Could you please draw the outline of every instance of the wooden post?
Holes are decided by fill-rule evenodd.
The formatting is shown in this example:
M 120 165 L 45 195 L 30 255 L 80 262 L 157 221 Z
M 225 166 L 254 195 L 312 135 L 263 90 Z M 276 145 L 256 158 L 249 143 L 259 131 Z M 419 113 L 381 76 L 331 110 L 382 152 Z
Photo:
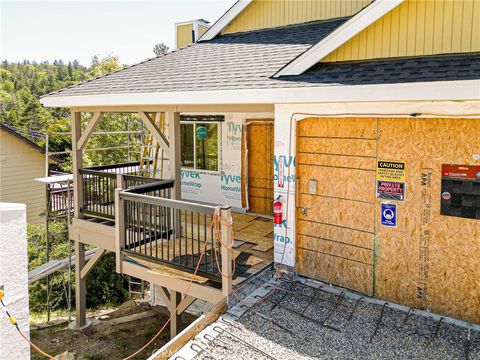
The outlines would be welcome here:
M 170 169 L 170 177 L 175 179 L 174 186 L 172 190 L 172 199 L 181 200 L 181 155 L 180 132 L 180 113 L 176 112 L 167 112 L 165 114 L 168 126 L 169 135 L 170 159 L 169 157 Z
M 75 302 L 76 314 L 76 327 L 81 327 L 86 325 L 86 285 L 85 278 L 81 278 L 81 271 L 85 265 L 85 244 L 75 240 L 75 286 L 76 284 L 75 294 L 76 304 Z
M 232 290 L 232 249 L 229 249 L 222 245 L 221 251 L 222 259 L 222 272 L 224 276 L 222 276 L 222 295 L 227 299 Z M 233 239 L 231 238 L 232 232 L 230 228 L 222 224 L 221 229 L 221 234 L 223 243 L 227 244 L 231 244 Z M 223 223 L 228 223 L 231 219 L 231 207 L 223 207 L 221 210 L 221 217 Z
M 81 136 L 81 113 L 72 111 L 71 114 L 71 130 L 73 183 L 73 196 L 74 218 L 82 218 L 81 209 L 83 202 L 83 180 L 78 170 L 83 166 L 82 150 L 77 147 L 78 140 Z M 85 265 L 85 245 L 76 239 L 71 239 L 75 241 L 75 292 L 76 306 L 76 326 L 81 327 L 86 325 L 86 287 L 85 278 L 82 278 L 81 271 Z
M 125 183 L 123 175 L 117 173 L 117 187 L 115 190 L 115 240 L 116 262 L 116 272 L 122 274 L 122 264 L 123 258 L 122 253 L 122 249 L 125 245 L 125 219 L 124 204 L 120 197 L 120 193 L 125 187 Z
M 83 166 L 82 151 L 81 149 L 78 149 L 77 145 L 78 141 L 81 136 L 81 113 L 72 111 L 71 114 L 71 131 L 72 153 L 72 161 L 74 196 L 73 200 L 74 212 L 74 218 L 81 218 L 82 216 L 80 211 L 83 204 L 83 179 L 79 173 L 79 169 Z
M 172 340 L 177 334 L 178 330 L 178 326 L 180 322 L 180 317 L 176 310 L 177 307 L 181 299 L 181 293 L 178 292 L 174 290 L 169 290 L 170 294 L 170 299 L 169 297 L 170 302 L 169 306 L 167 306 L 169 309 L 171 318 L 170 325 L 170 336 Z

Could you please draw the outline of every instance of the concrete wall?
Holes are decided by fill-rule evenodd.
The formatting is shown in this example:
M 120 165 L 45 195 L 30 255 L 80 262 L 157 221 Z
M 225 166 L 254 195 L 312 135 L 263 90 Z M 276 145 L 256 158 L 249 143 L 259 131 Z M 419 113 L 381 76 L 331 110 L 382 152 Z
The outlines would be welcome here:
M 44 184 L 33 180 L 33 179 L 45 176 L 45 156 L 30 147 L 9 134 L 2 131 L 0 134 L 0 201 L 27 204 L 27 223 L 37 223 L 43 221 L 44 218 L 40 216 L 41 212 L 45 211 L 46 203 L 46 192 Z
M 3 285 L 5 291 L 4 302 L 10 312 L 16 319 L 21 330 L 29 337 L 29 308 L 28 285 L 28 265 L 27 246 L 26 223 L 26 206 L 23 204 L 5 203 L 0 203 L 0 286 Z M 22 338 L 11 324 L 5 314 L 0 313 L 0 359 L 16 359 L 21 360 L 26 359 L 30 359 L 30 348 L 27 342 Z

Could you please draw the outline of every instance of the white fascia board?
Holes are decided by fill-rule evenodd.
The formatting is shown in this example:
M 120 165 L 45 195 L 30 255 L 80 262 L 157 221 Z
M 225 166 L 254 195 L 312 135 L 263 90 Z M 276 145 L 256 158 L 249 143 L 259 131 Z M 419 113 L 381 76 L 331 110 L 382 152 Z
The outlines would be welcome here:
M 229 9 L 200 37 L 198 41 L 203 41 L 210 40 L 217 36 L 226 26 L 246 8 L 253 0 L 239 0 Z
M 376 0 L 362 10 L 336 29 L 326 37 L 278 71 L 273 77 L 300 75 L 310 68 L 336 49 L 373 23 L 402 3 L 405 0 Z
M 463 81 L 449 81 L 367 85 L 334 85 L 314 87 L 266 89 L 252 89 L 179 92 L 141 93 L 70 96 L 49 96 L 39 99 L 44 107 L 84 107 L 162 105 L 212 105 L 300 103 L 346 102 L 357 101 L 403 101 L 480 100 L 480 80 L 465 80 Z

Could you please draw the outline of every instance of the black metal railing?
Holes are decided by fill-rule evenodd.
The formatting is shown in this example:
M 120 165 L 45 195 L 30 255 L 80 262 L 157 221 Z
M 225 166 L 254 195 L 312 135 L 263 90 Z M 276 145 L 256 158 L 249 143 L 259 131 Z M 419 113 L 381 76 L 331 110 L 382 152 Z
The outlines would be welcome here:
M 63 178 L 62 181 L 53 182 L 48 184 L 48 211 L 50 215 L 56 216 L 60 216 L 64 215 L 69 211 L 73 211 L 73 185 L 72 181 L 65 181 Z M 53 170 L 49 170 L 48 174 L 52 177 L 59 176 L 57 177 L 65 176 L 69 176 L 70 174 L 63 172 Z
M 111 220 L 115 220 L 115 190 L 118 186 L 117 179 L 117 175 L 122 175 L 125 183 L 125 187 L 131 187 L 151 183 L 155 183 L 161 181 L 160 179 L 138 176 L 139 162 L 132 162 L 130 163 L 102 166 L 78 169 L 82 177 L 83 189 L 83 202 L 81 210 L 82 214 Z
M 120 198 L 123 208 L 122 230 L 123 244 L 122 249 L 125 254 L 131 254 L 155 262 L 167 264 L 174 267 L 191 272 L 195 270 L 204 246 L 207 248 L 199 266 L 198 273 L 212 280 L 218 281 L 221 277 L 215 258 L 215 245 L 217 254 L 218 263 L 221 264 L 221 253 L 220 244 L 214 242 L 213 235 L 210 230 L 210 226 L 216 207 L 147 195 L 152 192 L 168 190 L 167 184 L 148 184 L 120 192 Z

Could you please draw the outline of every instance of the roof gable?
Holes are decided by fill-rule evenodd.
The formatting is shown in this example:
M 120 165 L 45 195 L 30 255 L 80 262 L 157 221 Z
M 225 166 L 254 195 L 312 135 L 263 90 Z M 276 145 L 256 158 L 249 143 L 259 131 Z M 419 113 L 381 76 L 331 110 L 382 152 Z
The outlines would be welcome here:
M 419 56 L 480 51 L 480 22 L 473 19 L 480 19 L 480 2 L 476 1 L 422 0 L 407 0 L 372 24 L 321 60 L 323 62 L 364 60 L 371 59 L 381 59 L 406 56 Z
M 357 34 L 382 17 L 400 4 L 405 0 L 376 0 L 340 26 L 334 31 L 288 64 L 275 74 L 274 77 L 300 75 L 313 66 L 323 58 L 345 43 Z
M 44 149 L 38 145 L 27 138 L 23 136 L 13 129 L 11 128 L 7 125 L 3 123 L 0 123 L 0 131 L 1 131 L 13 137 L 17 140 L 21 142 L 37 152 L 41 154 L 45 154 L 45 149 Z M 61 160 L 57 157 L 51 157 L 52 160 L 56 162 L 61 162 Z
M 212 26 L 198 41 L 210 40 L 220 34 L 228 34 L 256 30 L 266 29 L 315 21 L 332 19 L 351 16 L 359 11 L 374 0 L 310 0 L 306 1 L 290 0 L 239 0 L 216 22 Z

